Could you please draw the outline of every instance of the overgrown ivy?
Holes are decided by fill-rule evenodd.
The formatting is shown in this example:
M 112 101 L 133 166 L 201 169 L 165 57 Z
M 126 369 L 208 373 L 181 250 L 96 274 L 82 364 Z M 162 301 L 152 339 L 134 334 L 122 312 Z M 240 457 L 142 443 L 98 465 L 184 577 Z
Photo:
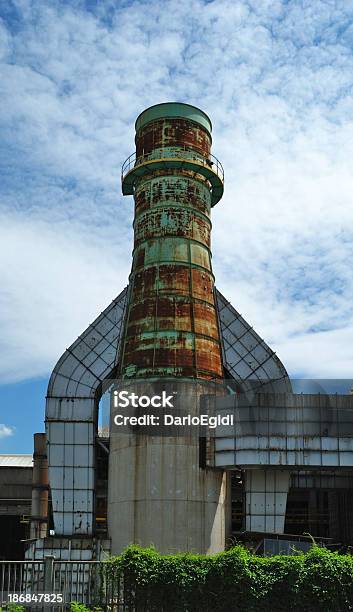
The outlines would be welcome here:
M 353 557 L 332 552 L 314 545 L 308 553 L 291 556 L 258 557 L 239 546 L 225 552 L 210 556 L 186 554 L 162 555 L 152 548 L 144 549 L 134 546 L 127 548 L 123 554 L 100 564 L 102 592 L 94 612 L 100 612 L 106 608 L 137 612 L 293 612 L 344 612 L 353 610 Z M 0 608 L 0 612 L 23 612 L 23 607 L 13 604 Z M 72 612 L 88 612 L 87 608 L 80 603 L 72 602 Z
M 111 558 L 104 563 L 102 571 L 105 587 L 112 598 L 124 600 L 125 608 L 151 612 L 259 612 L 291 612 L 295 610 L 302 612 L 336 612 L 353 610 L 353 558 L 349 555 L 341 555 L 314 545 L 308 553 L 289 556 L 257 557 L 242 547 L 238 546 L 228 551 L 210 556 L 186 554 L 162 555 L 152 548 L 144 549 L 131 545 L 122 555 Z

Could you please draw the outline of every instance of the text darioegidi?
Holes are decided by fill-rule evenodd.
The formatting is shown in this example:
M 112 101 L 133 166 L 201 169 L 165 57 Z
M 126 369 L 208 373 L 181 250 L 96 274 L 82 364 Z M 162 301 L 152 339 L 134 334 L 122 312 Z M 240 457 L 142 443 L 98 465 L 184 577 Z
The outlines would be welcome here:
M 212 429 L 216 428 L 218 426 L 234 426 L 234 415 L 230 414 L 224 415 L 211 416 L 204 414 L 197 416 L 188 415 L 184 416 L 178 416 L 165 414 L 161 417 L 154 415 L 126 416 L 119 414 L 115 414 L 113 421 L 116 426 L 170 426 L 203 426 Z

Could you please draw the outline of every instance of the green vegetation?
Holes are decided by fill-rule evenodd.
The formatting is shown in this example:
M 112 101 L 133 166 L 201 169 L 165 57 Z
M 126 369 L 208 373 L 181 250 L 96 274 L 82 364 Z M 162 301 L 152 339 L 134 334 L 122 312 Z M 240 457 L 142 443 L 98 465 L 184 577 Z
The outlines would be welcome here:
M 89 612 L 89 608 L 87 608 L 84 604 L 77 602 L 71 602 L 71 612 Z
M 117 600 L 123 594 L 126 609 L 146 610 L 150 612 L 238 612 L 288 612 L 292 609 L 304 612 L 336 612 L 353 610 L 353 557 L 331 552 L 314 545 L 308 553 L 291 556 L 258 557 L 239 546 L 225 552 L 211 556 L 180 554 L 169 556 L 161 555 L 152 548 L 147 549 L 131 546 L 120 556 L 111 558 L 103 564 L 103 576 L 108 593 Z M 78 608 L 72 612 L 85 612 Z
M 353 610 L 353 556 L 341 555 L 313 545 L 309 553 L 289 556 L 258 557 L 240 546 L 213 556 L 185 554 L 161 555 L 153 548 L 144 549 L 131 545 L 121 556 L 113 557 L 101 564 L 97 581 L 97 603 L 103 606 L 91 608 L 92 612 L 102 612 L 106 607 L 105 602 L 109 602 L 108 608 L 117 608 L 122 603 L 124 610 L 151 612 L 292 612 L 344 612 Z M 24 607 L 15 603 L 0 607 L 0 612 L 24 612 Z M 71 602 L 71 612 L 91 612 L 83 603 Z

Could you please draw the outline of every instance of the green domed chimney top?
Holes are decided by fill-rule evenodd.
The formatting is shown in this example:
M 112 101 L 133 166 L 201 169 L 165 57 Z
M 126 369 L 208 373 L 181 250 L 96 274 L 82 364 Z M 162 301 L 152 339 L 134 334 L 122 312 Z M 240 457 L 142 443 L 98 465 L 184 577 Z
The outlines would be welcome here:
M 182 118 L 194 121 L 202 126 L 211 134 L 212 130 L 212 124 L 210 119 L 203 111 L 196 107 L 188 104 L 176 102 L 167 102 L 165 103 L 157 104 L 150 107 L 143 111 L 138 117 L 135 124 L 136 132 L 148 123 L 163 118 Z

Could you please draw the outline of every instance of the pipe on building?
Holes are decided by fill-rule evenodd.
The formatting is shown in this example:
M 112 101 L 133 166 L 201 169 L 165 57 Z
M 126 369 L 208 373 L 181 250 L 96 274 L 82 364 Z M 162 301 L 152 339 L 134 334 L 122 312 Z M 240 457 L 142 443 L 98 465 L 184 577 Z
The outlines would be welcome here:
M 34 440 L 33 467 L 32 494 L 31 527 L 30 537 L 34 539 L 38 539 L 46 537 L 47 533 L 48 517 L 48 495 L 49 489 L 48 468 L 48 464 L 46 442 L 46 433 L 34 433 Z

